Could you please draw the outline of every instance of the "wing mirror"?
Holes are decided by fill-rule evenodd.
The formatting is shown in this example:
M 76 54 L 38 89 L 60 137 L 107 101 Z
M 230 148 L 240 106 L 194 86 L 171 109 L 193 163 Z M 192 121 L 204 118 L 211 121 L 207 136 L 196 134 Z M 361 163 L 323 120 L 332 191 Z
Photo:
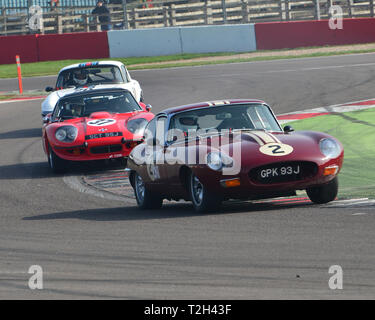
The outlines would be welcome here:
M 288 125 L 284 127 L 284 133 L 289 133 L 294 131 L 294 128 L 291 126 Z
M 46 92 L 50 92 L 54 91 L 54 88 L 53 88 L 49 86 L 48 85 L 45 89 Z
M 52 113 L 48 114 L 44 117 L 43 116 L 42 122 L 43 120 L 43 124 L 48 124 L 50 122 L 51 118 L 51 114 Z
M 145 107 L 147 112 L 150 112 L 152 109 L 152 105 L 150 104 L 146 104 L 146 106 Z

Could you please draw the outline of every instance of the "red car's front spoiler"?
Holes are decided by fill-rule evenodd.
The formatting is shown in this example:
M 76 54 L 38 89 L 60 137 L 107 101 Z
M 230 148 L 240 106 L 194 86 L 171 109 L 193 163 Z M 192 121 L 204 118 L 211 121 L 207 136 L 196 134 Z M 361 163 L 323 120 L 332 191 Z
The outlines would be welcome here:
M 57 156 L 65 160 L 72 161 L 88 161 L 95 160 L 114 159 L 119 158 L 128 157 L 131 151 L 140 141 L 126 140 L 118 138 L 109 138 L 104 144 L 103 142 L 97 143 L 91 141 L 87 141 L 82 145 L 62 147 L 53 147 L 53 151 L 55 152 Z

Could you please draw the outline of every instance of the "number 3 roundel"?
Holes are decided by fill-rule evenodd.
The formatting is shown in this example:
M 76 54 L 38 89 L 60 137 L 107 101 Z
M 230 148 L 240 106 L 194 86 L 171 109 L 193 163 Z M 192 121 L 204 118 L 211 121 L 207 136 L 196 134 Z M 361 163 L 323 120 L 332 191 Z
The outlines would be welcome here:
M 293 147 L 289 145 L 285 144 L 277 143 L 269 143 L 260 147 L 259 150 L 261 152 L 264 154 L 271 156 L 284 156 L 288 155 L 293 152 Z

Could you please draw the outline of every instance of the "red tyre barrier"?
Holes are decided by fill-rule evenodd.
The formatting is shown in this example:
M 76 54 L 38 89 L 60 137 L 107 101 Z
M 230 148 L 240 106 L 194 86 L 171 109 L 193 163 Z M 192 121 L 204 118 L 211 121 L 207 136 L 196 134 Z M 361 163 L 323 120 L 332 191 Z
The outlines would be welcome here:
M 37 48 L 37 41 L 34 35 L 26 35 L 22 36 L 0 36 L 0 64 L 14 64 L 14 57 L 18 54 L 21 58 L 23 63 L 29 62 L 33 62 L 38 61 Z
M 109 53 L 107 32 L 91 32 L 87 33 L 54 34 L 44 35 L 38 35 L 39 61 L 61 60 L 68 59 L 82 59 L 105 58 L 109 57 Z
M 255 29 L 257 46 L 257 50 L 265 50 L 291 48 L 315 46 L 355 44 L 375 42 L 375 18 L 357 18 L 355 19 L 343 19 L 343 29 L 337 29 L 333 30 L 329 29 L 329 20 L 311 21 L 278 22 L 262 23 L 255 24 Z

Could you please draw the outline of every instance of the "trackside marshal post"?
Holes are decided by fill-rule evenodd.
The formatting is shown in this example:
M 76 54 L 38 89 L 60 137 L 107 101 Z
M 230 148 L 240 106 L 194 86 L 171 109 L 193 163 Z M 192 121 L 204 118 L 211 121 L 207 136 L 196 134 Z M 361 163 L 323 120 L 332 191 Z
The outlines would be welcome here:
M 21 66 L 20 59 L 19 55 L 16 55 L 16 59 L 17 69 L 18 76 L 19 92 L 21 94 L 23 94 L 22 79 L 21 70 Z

